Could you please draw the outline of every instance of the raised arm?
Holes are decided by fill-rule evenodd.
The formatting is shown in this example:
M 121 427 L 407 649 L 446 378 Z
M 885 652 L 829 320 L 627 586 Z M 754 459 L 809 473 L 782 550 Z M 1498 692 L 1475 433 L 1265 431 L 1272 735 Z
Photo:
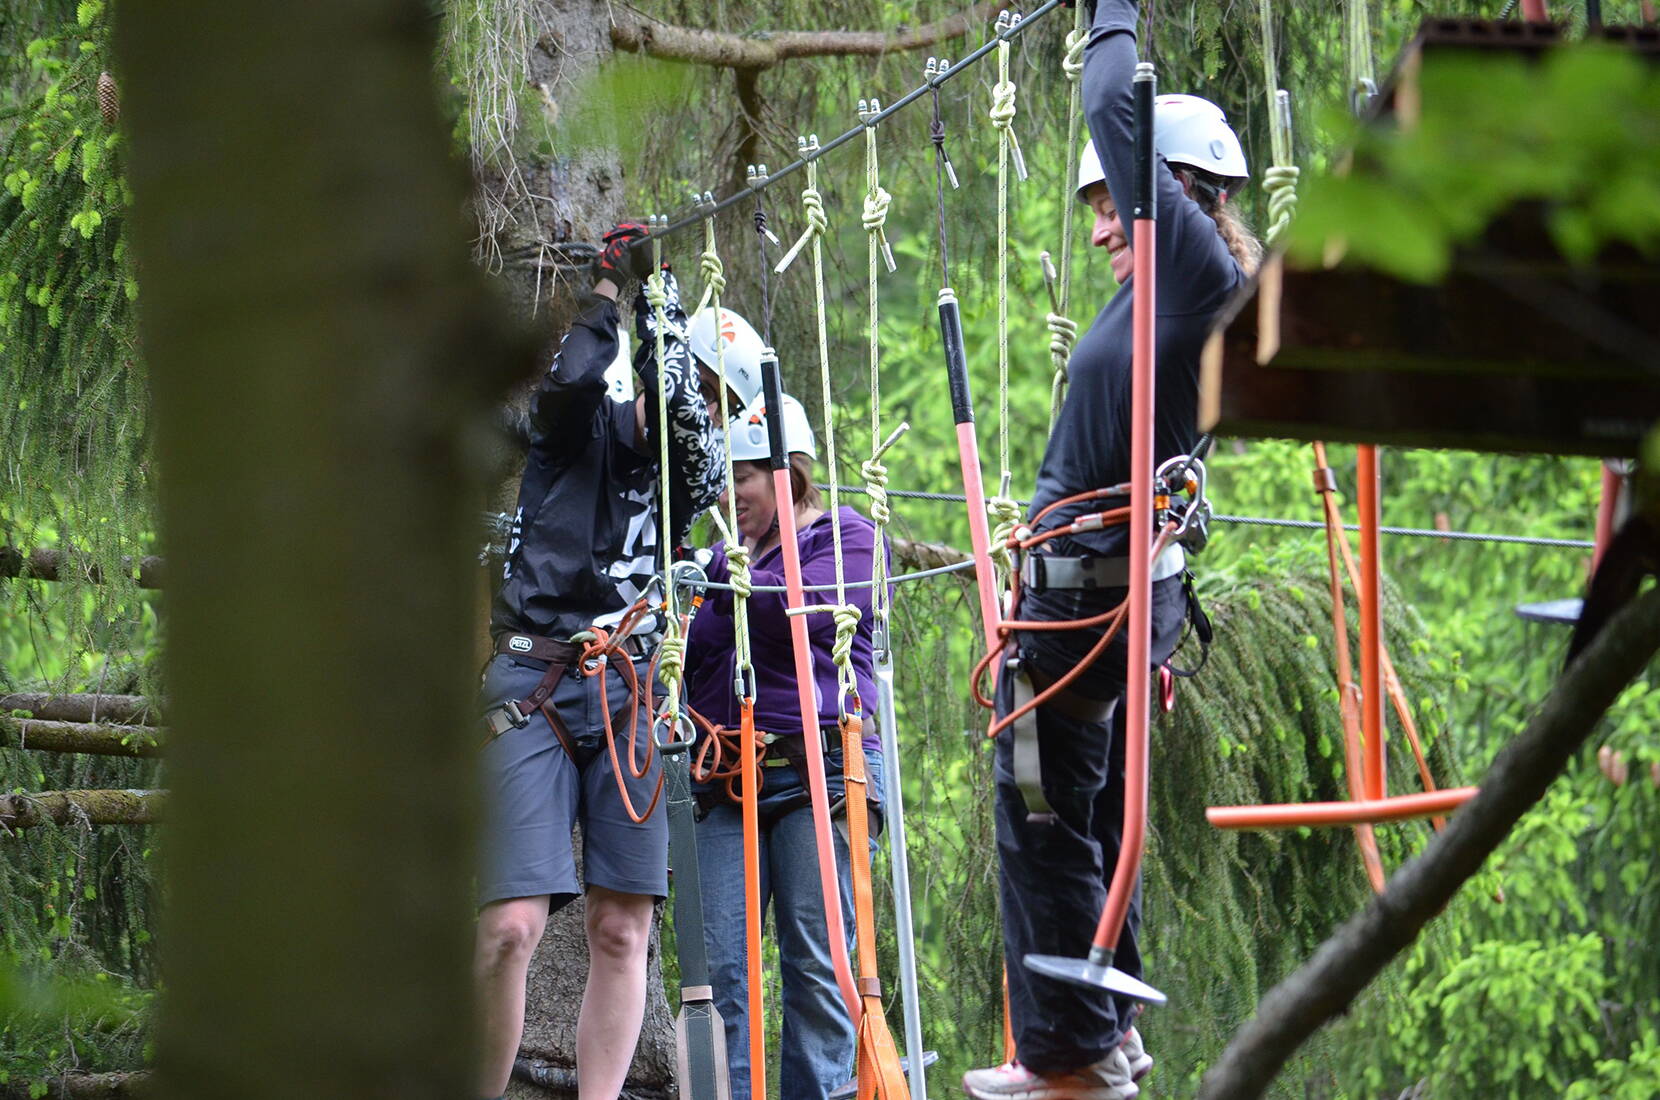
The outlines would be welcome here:
M 1099 0 L 1086 52 L 1083 75 L 1083 100 L 1089 129 L 1111 194 L 1126 228 L 1130 230 L 1133 198 L 1133 129 L 1132 84 L 1137 59 L 1136 40 L 1137 4 L 1132 0 Z M 1158 265 L 1158 313 L 1172 315 L 1214 308 L 1217 298 L 1236 282 L 1235 265 L 1212 220 L 1184 190 L 1161 156 L 1156 164 Z
M 584 301 L 577 318 L 566 333 L 549 371 L 543 376 L 530 402 L 531 423 L 544 442 L 558 449 L 565 445 L 574 446 L 587 442 L 586 427 L 607 391 L 603 375 L 618 353 L 618 311 L 614 299 L 595 292 Z

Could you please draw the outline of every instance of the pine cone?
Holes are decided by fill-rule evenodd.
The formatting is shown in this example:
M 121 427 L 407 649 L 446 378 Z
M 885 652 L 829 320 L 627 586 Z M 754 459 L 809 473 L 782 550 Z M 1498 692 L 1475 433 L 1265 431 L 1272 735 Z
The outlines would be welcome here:
M 97 82 L 97 93 L 99 106 L 104 122 L 109 126 L 114 126 L 119 116 L 119 98 L 115 80 L 108 71 L 100 73 Z

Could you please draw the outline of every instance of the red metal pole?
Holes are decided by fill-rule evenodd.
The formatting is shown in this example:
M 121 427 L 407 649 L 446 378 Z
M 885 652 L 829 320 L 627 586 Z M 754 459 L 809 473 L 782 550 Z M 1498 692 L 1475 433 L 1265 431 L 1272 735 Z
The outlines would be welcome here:
M 1612 536 L 1624 483 L 1623 477 L 1605 461 L 1602 465 L 1601 493 L 1596 521 L 1591 571 L 1593 575 Z
M 1395 796 L 1383 799 L 1316 803 L 1208 808 L 1206 812 L 1207 821 L 1216 827 L 1228 829 L 1260 829 L 1374 824 L 1432 816 L 1457 808 L 1477 792 L 1474 786 Z
M 853 977 L 841 913 L 839 887 L 826 782 L 811 653 L 805 616 L 795 613 L 790 620 L 806 764 L 830 953 L 837 983 L 856 1028 L 862 1016 L 861 1004 Z M 785 567 L 788 607 L 793 610 L 806 606 L 794 510 L 793 492 L 782 437 L 782 404 L 776 363 L 762 363 L 780 544 Z M 750 1020 L 752 1029 L 763 1021 Z
M 1151 585 L 1150 577 L 1153 536 L 1153 423 L 1155 399 L 1156 235 L 1155 191 L 1150 178 L 1154 165 L 1137 165 L 1136 196 L 1133 226 L 1133 286 L 1131 428 L 1130 463 L 1132 491 L 1128 546 L 1130 581 L 1127 597 L 1129 609 L 1125 690 L 1126 719 L 1124 821 L 1118 860 L 1092 944 L 1096 952 L 1114 952 L 1126 919 L 1144 848 L 1147 803 Z M 1144 63 L 1136 70 L 1138 155 L 1144 143 L 1151 158 L 1152 66 Z
M 1550 19 L 1545 0 L 1521 0 L 1521 7 L 1524 21 L 1534 23 L 1548 23 Z
M 1383 717 L 1383 695 L 1381 664 L 1381 572 L 1379 556 L 1380 486 L 1377 450 L 1374 445 L 1360 445 L 1357 450 L 1357 491 L 1361 544 L 1361 590 L 1359 594 L 1361 626 L 1362 732 L 1365 758 L 1364 787 L 1367 799 L 1376 800 L 1387 796 Z
M 1001 619 L 995 575 L 990 559 L 990 535 L 958 303 L 953 291 L 947 286 L 940 291 L 938 301 L 941 333 L 957 435 L 960 465 L 964 487 L 983 628 L 988 652 L 995 652 L 999 647 L 998 627 Z M 991 674 L 994 683 L 998 673 L 998 661 L 992 661 Z

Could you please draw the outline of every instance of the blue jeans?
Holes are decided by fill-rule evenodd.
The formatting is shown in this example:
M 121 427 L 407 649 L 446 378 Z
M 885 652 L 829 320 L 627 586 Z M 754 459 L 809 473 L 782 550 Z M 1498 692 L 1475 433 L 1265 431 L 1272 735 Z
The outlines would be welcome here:
M 853 1077 L 856 1035 L 834 976 L 828 941 L 811 806 L 804 805 L 777 816 L 768 814 L 800 798 L 804 785 L 791 766 L 765 768 L 759 808 L 760 897 L 762 912 L 772 903 L 782 975 L 782 1045 L 779 1084 L 781 1100 L 818 1100 Z M 742 815 L 738 804 L 723 800 L 697 825 L 697 836 L 704 905 L 705 933 L 715 1003 L 725 1023 L 732 1100 L 749 1100 L 750 1090 Z M 842 917 L 851 956 L 854 931 L 848 847 L 839 828 L 834 833 Z M 843 793 L 840 750 L 827 757 L 827 780 L 833 806 Z M 870 794 L 880 798 L 883 783 L 880 753 L 866 749 Z M 880 820 L 873 812 L 871 822 L 873 839 Z

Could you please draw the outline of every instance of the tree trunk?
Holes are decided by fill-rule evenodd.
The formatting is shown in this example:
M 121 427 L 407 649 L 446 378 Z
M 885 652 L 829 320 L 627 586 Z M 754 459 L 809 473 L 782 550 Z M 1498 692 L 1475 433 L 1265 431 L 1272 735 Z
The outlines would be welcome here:
M 475 531 L 484 424 L 491 399 L 532 364 L 468 258 L 463 175 L 447 158 L 448 131 L 435 106 L 431 6 L 419 0 L 186 0 L 117 7 L 117 39 L 131 152 L 135 242 L 144 285 L 142 332 L 152 377 L 167 551 L 171 814 L 167 994 L 159 1026 L 158 1092 L 173 1098 L 451 1099 L 470 1094 L 470 865 L 476 804 L 471 777 L 477 740 L 469 713 Z
M 90 1074 L 73 1074 L 51 1078 L 41 1082 L 47 1088 L 40 1100 L 136 1100 L 157 1095 L 152 1084 L 152 1075 L 146 1071 Z M 11 1085 L 0 1085 L 0 1100 L 35 1100 L 30 1090 L 30 1082 L 19 1082 Z
M 148 825 L 160 822 L 168 799 L 167 792 L 158 790 L 71 790 L 8 795 L 0 795 L 0 831 L 36 827 L 47 824 L 100 826 L 107 825 Z
M 0 716 L 0 747 L 60 752 L 135 757 L 153 757 L 161 755 L 161 746 L 156 728 L 6 718 Z

